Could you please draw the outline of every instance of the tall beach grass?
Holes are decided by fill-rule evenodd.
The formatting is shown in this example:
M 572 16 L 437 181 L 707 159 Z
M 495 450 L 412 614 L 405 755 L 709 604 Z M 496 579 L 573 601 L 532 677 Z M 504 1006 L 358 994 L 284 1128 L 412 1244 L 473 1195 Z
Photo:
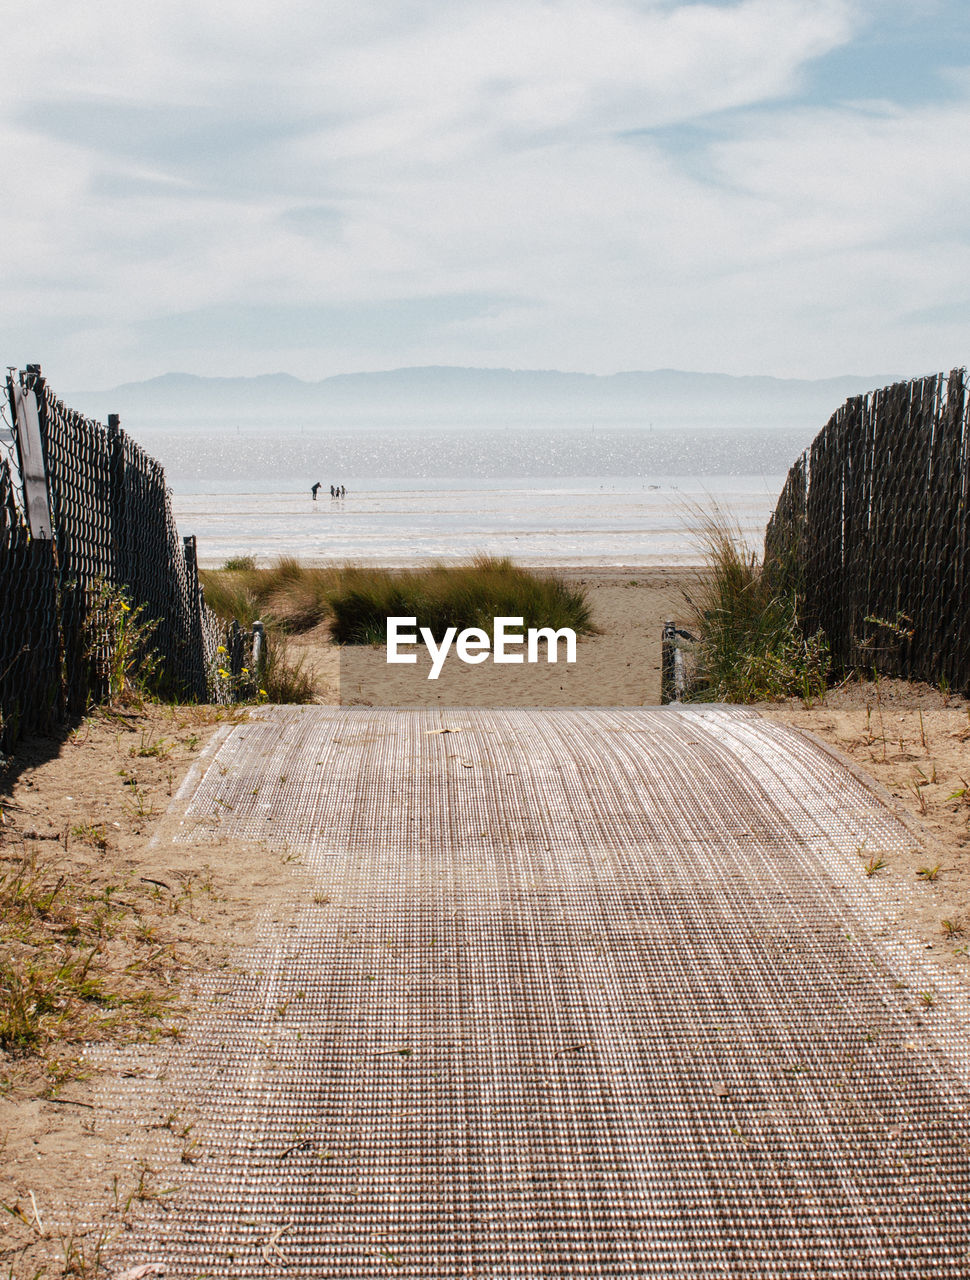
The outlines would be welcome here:
M 389 616 L 413 616 L 439 640 L 449 627 L 491 629 L 496 616 L 522 617 L 524 627 L 570 627 L 580 635 L 594 632 L 590 608 L 583 589 L 571 587 L 555 576 L 539 576 L 517 566 L 507 558 L 480 557 L 469 565 L 453 567 L 438 566 L 402 572 L 371 570 L 347 570 L 330 598 L 333 640 L 342 644 L 383 643 L 386 637 L 386 621 Z
M 248 625 L 259 616 L 277 631 L 301 633 L 329 620 L 332 639 L 339 644 L 379 644 L 386 639 L 386 619 L 390 616 L 413 616 L 439 639 L 448 626 L 490 628 L 495 616 L 523 617 L 524 627 L 571 627 L 580 635 L 596 631 L 585 592 L 553 575 L 537 575 L 515 565 L 509 558 L 479 557 L 470 564 L 452 567 L 440 565 L 401 571 L 355 567 L 312 568 L 286 557 L 267 570 L 250 566 L 203 573 L 206 600 L 220 616 Z
M 707 509 L 691 511 L 706 568 L 689 600 L 692 614 L 688 625 L 697 637 L 694 669 L 689 696 L 691 700 L 747 703 L 796 696 L 809 704 L 824 696 L 829 669 L 828 645 L 822 632 L 806 635 L 799 620 L 799 592 L 790 578 L 783 582 L 766 571 L 757 554 L 747 548 L 742 534 L 716 502 Z

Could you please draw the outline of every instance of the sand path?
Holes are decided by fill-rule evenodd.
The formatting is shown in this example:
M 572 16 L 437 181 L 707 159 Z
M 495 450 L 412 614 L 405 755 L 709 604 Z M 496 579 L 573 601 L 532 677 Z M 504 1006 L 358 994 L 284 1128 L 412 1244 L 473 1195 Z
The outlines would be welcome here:
M 302 856 L 288 898 L 269 904 L 261 943 L 245 977 L 211 992 L 211 1009 L 169 1065 L 167 1089 L 200 1112 L 196 1136 L 207 1155 L 190 1170 L 178 1198 L 128 1242 L 124 1263 L 164 1262 L 168 1276 L 671 1277 L 707 1278 L 965 1276 L 970 1268 L 970 1128 L 965 1000 L 908 939 L 904 891 L 864 875 L 863 863 L 914 841 L 858 778 L 798 733 L 739 708 L 480 709 L 268 708 L 228 735 L 167 829 L 175 842 L 269 841 Z
M 384 647 L 331 645 L 326 624 L 317 632 L 294 636 L 289 643 L 292 656 L 302 655 L 315 673 L 319 702 L 382 706 L 632 706 L 660 704 L 661 640 L 664 622 L 671 617 L 683 623 L 691 615 L 683 593 L 696 593 L 703 569 L 633 567 L 625 569 L 556 569 L 557 575 L 586 592 L 599 633 L 580 637 L 576 663 L 496 665 L 490 661 L 475 667 L 454 659 L 446 662 L 439 679 L 429 681 L 430 659 L 422 647 L 415 666 L 387 665 Z

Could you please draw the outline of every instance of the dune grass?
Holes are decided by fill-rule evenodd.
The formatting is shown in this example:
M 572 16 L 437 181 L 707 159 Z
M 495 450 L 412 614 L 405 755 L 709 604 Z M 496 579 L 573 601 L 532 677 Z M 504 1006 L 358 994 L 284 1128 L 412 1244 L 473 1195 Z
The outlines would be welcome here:
M 765 570 L 757 555 L 746 548 L 742 533 L 715 503 L 707 510 L 693 513 L 700 526 L 699 540 L 707 569 L 689 603 L 693 614 L 688 625 L 698 638 L 695 648 L 695 667 L 688 696 L 691 700 L 745 703 L 797 696 L 809 704 L 824 696 L 829 668 L 828 646 L 821 632 L 806 636 L 799 621 L 798 594 L 794 588 L 781 586 Z
M 205 572 L 202 576 L 207 603 L 221 616 L 248 626 L 258 616 L 279 632 L 302 633 L 330 619 L 332 639 L 339 644 L 384 643 L 388 616 L 413 616 L 439 639 L 448 626 L 491 628 L 495 616 L 523 617 L 525 627 L 572 627 L 579 635 L 596 632 L 584 590 L 569 586 L 553 575 L 534 575 L 506 558 L 479 557 L 470 564 L 453 567 L 439 566 L 403 571 L 349 567 L 311 568 L 285 557 L 269 569 L 246 568 Z
M 288 647 L 285 633 L 276 632 L 267 644 L 265 664 L 260 679 L 260 687 L 267 702 L 275 704 L 307 704 L 315 701 L 317 689 L 313 671 L 308 665 L 305 654 L 299 654 L 294 657 Z
M 207 604 L 226 621 L 237 620 L 241 626 L 249 627 L 256 618 L 287 631 L 297 633 L 311 629 L 329 615 L 328 598 L 336 583 L 338 570 L 305 568 L 295 558 L 280 558 L 272 568 L 260 569 L 248 558 L 233 558 L 220 570 L 201 570 L 200 575 Z
M 513 564 L 511 560 L 480 557 L 469 566 L 436 567 L 399 573 L 370 570 L 346 570 L 338 587 L 328 598 L 333 617 L 332 632 L 335 641 L 342 644 L 384 643 L 387 616 L 413 616 L 439 640 L 448 627 L 491 629 L 496 616 L 522 617 L 524 627 L 570 627 L 580 635 L 594 632 L 590 608 L 583 589 L 570 587 L 555 576 L 537 576 Z

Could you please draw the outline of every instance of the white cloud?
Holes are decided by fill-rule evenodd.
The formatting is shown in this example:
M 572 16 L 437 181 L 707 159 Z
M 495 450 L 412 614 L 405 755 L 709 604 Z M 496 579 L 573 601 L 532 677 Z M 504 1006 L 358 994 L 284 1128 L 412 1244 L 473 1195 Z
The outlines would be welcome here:
M 970 122 L 970 84 L 952 76 L 952 100 L 920 107 L 790 104 L 813 60 L 851 41 L 869 7 L 852 0 L 742 0 L 732 5 L 573 0 L 438 4 L 431 3 L 224 5 L 161 2 L 136 15 L 127 5 L 46 4 L 43 41 L 22 41 L 0 92 L 0 145 L 18 179 L 19 198 L 0 207 L 0 273 L 8 300 L 0 341 L 23 330 L 38 349 L 49 332 L 67 382 L 109 382 L 171 368 L 171 353 L 141 337 L 168 317 L 234 308 L 353 307 L 406 298 L 493 297 L 477 317 L 443 307 L 441 323 L 367 343 L 308 330 L 303 344 L 282 333 L 231 348 L 216 328 L 177 354 L 180 365 L 229 373 L 288 366 L 305 376 L 418 361 L 613 369 L 661 365 L 807 373 L 908 366 L 960 339 L 957 321 L 909 323 L 903 316 L 957 300 L 946 260 L 965 266 L 967 177 L 953 158 Z M 96 375 L 71 366 L 99 358 Z M 67 338 L 49 320 L 69 321 Z

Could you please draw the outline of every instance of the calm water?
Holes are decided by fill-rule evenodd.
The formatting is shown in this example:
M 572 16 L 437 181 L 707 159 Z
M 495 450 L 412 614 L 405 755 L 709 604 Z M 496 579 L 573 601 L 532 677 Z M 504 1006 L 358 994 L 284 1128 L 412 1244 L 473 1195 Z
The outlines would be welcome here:
M 197 535 L 202 564 L 217 565 L 231 555 L 254 555 L 265 562 L 285 553 L 306 560 L 396 565 L 468 558 L 481 553 L 508 554 L 524 564 L 672 565 L 698 562 L 698 510 L 716 501 L 757 548 L 788 468 L 808 441 L 790 431 L 539 430 L 295 432 L 140 432 L 137 439 L 165 465 L 180 531 Z M 330 483 L 346 485 L 347 498 L 331 500 Z M 318 502 L 311 501 L 309 486 L 318 479 L 323 485 Z

